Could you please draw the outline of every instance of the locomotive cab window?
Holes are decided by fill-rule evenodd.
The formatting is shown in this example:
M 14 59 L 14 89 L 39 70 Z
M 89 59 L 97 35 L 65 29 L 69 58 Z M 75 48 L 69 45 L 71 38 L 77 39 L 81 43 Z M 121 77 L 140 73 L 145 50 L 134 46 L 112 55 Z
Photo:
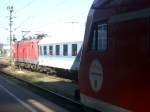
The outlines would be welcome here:
M 90 50 L 93 51 L 101 51 L 102 52 L 107 50 L 107 36 L 108 28 L 107 24 L 103 23 L 104 24 L 96 24 L 93 28 L 91 41 L 89 42 L 91 42 L 90 45 Z

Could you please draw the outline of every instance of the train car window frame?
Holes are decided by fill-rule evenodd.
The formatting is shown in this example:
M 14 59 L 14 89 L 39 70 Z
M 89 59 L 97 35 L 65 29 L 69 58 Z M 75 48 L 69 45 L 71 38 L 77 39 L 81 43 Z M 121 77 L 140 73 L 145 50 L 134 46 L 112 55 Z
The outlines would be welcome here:
M 105 24 L 99 24 L 98 27 L 98 47 L 97 45 L 98 49 L 97 47 L 98 51 L 106 51 L 107 49 L 107 40 L 108 36 L 107 31 L 108 33 L 108 29 L 107 26 L 108 28 L 107 24 L 103 23 Z
M 57 45 L 55 46 L 56 50 L 55 49 L 56 56 L 59 56 L 60 54 L 60 45 Z
M 77 54 L 78 45 L 76 44 L 72 44 L 72 56 L 76 56 Z
M 51 45 L 49 45 L 49 55 L 53 55 L 53 46 Z
M 92 40 L 91 44 L 92 42 L 91 49 L 93 51 L 97 51 L 97 34 L 96 36 L 97 32 L 96 30 L 98 30 L 94 27 L 92 34 Z
M 68 45 L 67 44 L 63 44 L 63 56 L 68 56 Z
M 89 42 L 88 44 L 89 48 L 88 46 L 89 51 L 104 52 L 107 50 L 108 46 L 108 26 L 107 22 L 96 22 L 98 23 L 94 23 L 91 29 L 92 29 L 91 32 Z

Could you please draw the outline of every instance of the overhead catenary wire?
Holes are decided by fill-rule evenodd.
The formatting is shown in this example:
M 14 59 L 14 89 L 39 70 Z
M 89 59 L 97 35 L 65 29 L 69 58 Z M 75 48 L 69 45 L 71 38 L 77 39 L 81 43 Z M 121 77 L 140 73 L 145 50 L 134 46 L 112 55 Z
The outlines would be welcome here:
M 16 10 L 14 14 L 17 14 L 24 10 L 30 6 L 34 3 L 35 3 L 35 0 L 31 0 L 33 1 L 28 2 L 25 6 L 20 9 L 18 9 L 17 12 Z M 15 28 L 14 27 L 14 31 L 18 30 L 19 28 L 23 27 L 23 24 L 29 21 L 31 17 L 32 16 L 28 16 L 27 19 L 26 19 L 22 22 L 19 24 L 20 25 Z M 63 5 L 68 1 L 66 0 L 61 0 L 63 1 L 59 2 L 55 5 L 53 6 L 56 7 Z M 40 14 L 37 15 L 40 16 Z
M 24 10 L 30 6 L 34 3 L 38 1 L 36 0 L 33 0 L 29 1 L 26 5 L 21 8 L 16 10 L 15 14 L 22 12 Z
M 32 19 L 30 18 L 35 18 L 33 16 L 29 16 L 21 22 L 15 29 L 14 27 L 14 31 L 15 31 L 21 28 L 22 26 L 23 28 L 23 25 L 27 22 L 29 21 L 26 21 Z
M 64 0 L 60 2 L 55 5 L 55 7 L 57 7 L 65 4 L 66 1 L 67 3 L 67 0 Z
M 82 19 L 82 22 L 80 21 L 82 16 L 79 16 L 82 15 L 83 15 L 84 10 L 82 10 L 78 12 L 72 13 L 68 15 L 67 16 L 68 12 L 61 14 L 64 14 L 64 16 L 60 15 L 54 15 L 60 12 L 59 11 L 61 11 L 61 9 L 65 8 L 65 11 L 68 11 L 68 8 L 70 8 L 70 6 L 74 6 L 74 3 L 73 5 L 71 1 L 66 0 L 52 1 L 52 2 L 48 0 L 29 0 L 20 2 L 19 0 L 17 3 L 17 0 L 7 0 L 9 4 L 13 4 L 15 6 L 15 10 L 13 14 L 17 17 L 16 18 L 14 22 L 14 26 L 13 30 L 15 30 L 17 35 L 19 35 L 20 31 L 25 29 L 34 31 L 35 30 L 41 30 L 43 26 L 44 27 L 48 27 L 52 26 L 48 24 L 52 24 L 57 23 L 57 24 L 61 23 L 63 24 L 70 21 L 79 21 L 79 23 L 85 22 Z M 34 16 L 34 20 L 30 19 L 30 16 Z M 46 2 L 51 3 L 48 5 L 44 5 Z M 6 29 L 6 27 L 1 27 L 1 29 Z M 45 17 L 48 18 L 50 19 L 46 21 Z M 54 14 L 51 12 L 55 12 L 53 11 L 58 11 Z M 41 10 L 39 11 L 42 11 L 39 13 L 38 11 L 40 8 Z M 74 9 L 76 7 L 73 7 L 73 8 Z M 80 15 L 79 14 L 79 13 L 82 13 Z M 44 12 L 45 13 L 41 13 L 42 12 Z M 5 18 L 4 22 L 6 20 Z M 58 19 L 58 21 L 55 20 Z M 38 10 L 37 9 L 35 8 L 38 8 Z M 48 25 L 50 26 L 45 26 Z M 47 25 L 46 23 L 47 21 Z M 78 8 L 77 9 L 78 11 Z M 30 11 L 32 12 L 29 12 Z M 49 15 L 50 14 L 52 15 Z M 28 19 L 25 19 L 26 18 Z M 29 28 L 31 29 L 28 29 Z M 5 34 L 6 36 L 6 33 Z

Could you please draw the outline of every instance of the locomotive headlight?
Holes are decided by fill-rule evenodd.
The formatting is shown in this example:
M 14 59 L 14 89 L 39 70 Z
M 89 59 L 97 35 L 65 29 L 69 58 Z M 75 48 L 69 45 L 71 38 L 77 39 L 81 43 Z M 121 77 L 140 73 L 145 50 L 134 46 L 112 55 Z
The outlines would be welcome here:
M 91 64 L 89 74 L 90 84 L 93 91 L 96 92 L 100 91 L 102 84 L 103 80 L 103 76 L 102 67 L 99 61 L 100 60 L 95 59 L 97 60 L 93 60 Z

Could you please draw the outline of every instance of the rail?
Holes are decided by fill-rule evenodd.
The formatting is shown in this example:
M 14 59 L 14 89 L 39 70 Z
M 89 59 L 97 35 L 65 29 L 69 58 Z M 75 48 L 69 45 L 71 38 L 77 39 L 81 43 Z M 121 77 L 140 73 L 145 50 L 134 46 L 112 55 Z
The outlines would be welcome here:
M 97 112 L 97 111 L 90 108 L 86 107 L 83 105 L 78 101 L 73 100 L 64 96 L 54 92 L 46 89 L 34 84 L 19 78 L 11 75 L 7 73 L 0 71 L 2 73 L 3 73 L 4 76 L 9 78 L 14 79 L 18 81 L 19 81 L 19 85 L 21 82 L 21 86 L 22 85 L 28 89 L 32 90 L 31 91 L 36 93 L 37 94 L 38 94 L 43 97 L 57 104 L 58 105 L 59 105 L 72 112 Z

